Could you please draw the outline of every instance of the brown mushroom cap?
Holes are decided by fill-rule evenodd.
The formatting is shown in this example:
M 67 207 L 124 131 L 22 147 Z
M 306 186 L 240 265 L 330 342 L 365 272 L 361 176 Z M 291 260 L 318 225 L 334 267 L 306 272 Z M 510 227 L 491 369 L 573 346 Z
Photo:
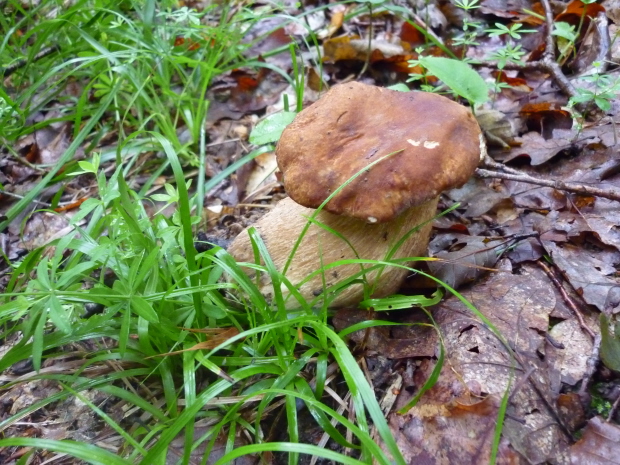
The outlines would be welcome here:
M 479 162 L 481 131 L 474 117 L 468 109 L 442 96 L 423 92 L 401 92 L 355 82 L 335 85 L 318 101 L 298 114 L 295 119 L 284 131 L 276 149 L 278 165 L 283 173 L 285 189 L 290 197 L 303 206 L 316 208 L 333 192 L 359 171 L 379 158 L 397 151 L 402 151 L 385 159 L 357 178 L 332 199 L 324 208 L 331 213 L 359 218 L 369 222 L 388 222 L 405 210 L 438 196 L 444 190 L 462 185 L 470 178 Z

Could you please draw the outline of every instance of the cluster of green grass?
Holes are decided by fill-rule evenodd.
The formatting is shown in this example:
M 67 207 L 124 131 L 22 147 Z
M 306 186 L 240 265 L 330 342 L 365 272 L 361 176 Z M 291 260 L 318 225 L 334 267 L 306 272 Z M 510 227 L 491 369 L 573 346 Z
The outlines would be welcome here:
M 109 205 L 94 205 L 93 216 L 98 219 L 95 230 L 106 231 L 105 236 L 94 236 L 80 226 L 54 244 L 53 254 L 42 248 L 30 253 L 15 270 L 0 310 L 0 319 L 6 329 L 4 338 L 19 330 L 23 338 L 0 360 L 0 371 L 31 356 L 37 370 L 45 358 L 55 356 L 69 343 L 107 338 L 116 342 L 90 354 L 82 369 L 71 375 L 39 375 L 34 378 L 54 380 L 64 387 L 63 391 L 33 405 L 0 424 L 0 430 L 47 405 L 87 389 L 99 389 L 149 413 L 150 423 L 127 431 L 95 406 L 91 406 L 126 442 L 126 456 L 122 458 L 89 444 L 28 438 L 0 439 L 0 447 L 14 445 L 41 447 L 97 463 L 160 463 L 171 441 L 181 433 L 185 436 L 185 458 L 199 445 L 211 447 L 222 431 L 229 435 L 229 452 L 219 463 L 226 463 L 241 454 L 270 450 L 291 452 L 291 461 L 300 451 L 355 464 L 359 461 L 314 446 L 293 444 L 298 440 L 297 399 L 304 401 L 318 423 L 342 446 L 358 449 L 363 462 L 373 458 L 382 463 L 391 463 L 369 434 L 369 422 L 378 427 L 391 454 L 399 455 L 375 396 L 342 338 L 328 326 L 325 312 L 317 314 L 307 307 L 294 314 L 269 304 L 228 253 L 217 248 L 198 254 L 194 247 L 189 197 L 177 155 L 163 137 L 154 135 L 162 144 L 174 171 L 178 188 L 178 213 L 172 218 L 148 217 L 137 194 L 127 188 L 120 166 L 108 181 L 100 175 L 100 192 L 111 199 Z M 351 393 L 357 417 L 354 424 L 321 402 L 329 360 L 337 360 Z M 284 397 L 289 443 L 263 443 L 262 412 L 278 397 Z M 147 399 L 117 386 L 120 379 L 139 379 L 145 384 L 161 383 L 165 403 L 159 410 Z M 203 328 L 235 328 L 238 333 L 210 350 L 195 349 L 207 341 Z M 128 368 L 101 379 L 85 377 L 83 369 L 110 360 L 119 361 Z M 254 436 L 256 444 L 232 450 L 236 429 L 244 428 Z M 228 407 L 204 408 L 213 398 L 235 395 L 244 398 Z M 199 440 L 194 439 L 194 422 L 209 417 L 214 426 Z M 81 319 L 84 304 L 95 302 L 106 307 L 102 313 Z M 246 300 L 234 304 L 221 291 L 232 288 L 242 290 Z M 355 434 L 357 440 L 350 444 L 332 423 L 333 419 Z M 267 266 L 251 265 L 281 282 L 285 279 L 269 266 L 268 256 L 264 256 Z M 311 362 L 317 379 L 315 390 L 301 374 Z M 245 419 L 248 407 L 257 412 L 254 424 Z M 219 282 L 224 271 L 235 278 L 230 284 Z M 246 398 L 262 396 L 260 403 L 247 405 Z M 105 275 L 114 275 L 113 284 L 106 283 Z M 170 356 L 159 356 L 174 351 L 184 351 Z M 256 237 L 258 249 L 265 248 Z

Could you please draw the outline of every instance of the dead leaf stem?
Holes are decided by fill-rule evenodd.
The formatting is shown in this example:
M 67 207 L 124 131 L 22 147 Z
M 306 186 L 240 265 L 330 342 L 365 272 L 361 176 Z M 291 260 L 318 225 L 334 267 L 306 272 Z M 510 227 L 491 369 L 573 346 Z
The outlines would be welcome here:
M 600 357 L 601 336 L 600 334 L 595 337 L 591 353 L 586 362 L 586 371 L 583 377 L 578 394 L 582 404 L 586 406 L 590 404 L 590 395 L 588 389 L 588 387 L 592 378 L 596 372 Z
M 25 197 L 24 196 L 7 191 L 3 189 L 0 189 L 0 195 L 5 195 L 5 196 L 21 200 Z M 44 202 L 36 200 L 32 200 L 32 203 L 39 205 L 45 208 L 51 208 L 52 206 L 51 204 Z
M 573 300 L 568 294 L 561 283 L 557 277 L 553 272 L 546 264 L 539 260 L 537 263 L 543 270 L 547 275 L 558 290 L 562 296 L 564 300 L 573 312 L 578 320 L 581 327 L 585 332 L 589 334 L 593 341 L 596 339 L 596 335 L 588 326 L 585 322 L 582 315 L 580 310 L 577 305 Z
M 614 417 L 616 412 L 620 406 L 620 394 L 619 392 L 618 396 L 614 402 L 607 417 L 607 422 L 611 422 L 613 417 Z
M 60 50 L 60 45 L 54 45 L 43 49 L 38 53 L 31 59 L 21 59 L 17 61 L 11 65 L 4 67 L 0 67 L 0 74 L 5 78 L 9 77 L 12 74 L 19 69 L 24 67 L 30 63 L 35 62 Z
M 476 175 L 482 178 L 495 178 L 527 183 L 556 189 L 577 194 L 594 196 L 616 201 L 620 201 L 620 191 L 617 189 L 607 189 L 595 187 L 581 183 L 571 182 L 567 182 L 559 180 L 553 180 L 536 177 L 508 167 L 502 164 L 495 162 L 487 157 L 483 163 L 484 168 L 477 168 Z M 485 168 L 492 168 L 491 170 Z

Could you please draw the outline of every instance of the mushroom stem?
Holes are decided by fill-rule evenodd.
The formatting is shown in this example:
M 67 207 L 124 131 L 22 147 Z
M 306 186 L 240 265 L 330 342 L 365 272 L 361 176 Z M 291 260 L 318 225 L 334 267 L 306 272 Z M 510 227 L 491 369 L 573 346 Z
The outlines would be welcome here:
M 336 215 L 321 210 L 315 219 L 342 235 L 349 243 L 315 224 L 310 225 L 297 250 L 286 273 L 286 278 L 296 286 L 312 273 L 334 262 L 351 259 L 384 260 L 401 238 L 411 230 L 422 225 L 418 230 L 409 236 L 391 258 L 400 258 L 425 256 L 431 228 L 430 220 L 436 215 L 438 196 L 422 204 L 410 208 L 391 221 L 371 224 L 358 219 Z M 287 197 L 254 225 L 264 242 L 277 269 L 282 272 L 293 248 L 314 210 L 302 206 Z M 373 297 L 381 297 L 397 292 L 409 271 L 399 267 L 387 267 L 381 272 L 375 270 L 366 274 L 366 282 L 375 289 Z M 364 285 L 355 283 L 343 288 L 329 304 L 333 308 L 357 305 L 364 297 Z M 247 229 L 235 239 L 228 250 L 238 262 L 254 262 L 254 256 Z M 325 286 L 330 287 L 361 272 L 360 263 L 343 265 L 327 269 L 324 274 Z M 323 278 L 320 273 L 299 287 L 300 293 L 308 303 L 315 299 L 324 291 Z M 273 289 L 268 275 L 264 274 L 260 281 L 260 291 L 269 301 L 273 296 Z M 282 288 L 287 308 L 299 307 L 299 303 L 288 297 L 288 289 Z M 357 257 L 352 248 L 357 252 Z

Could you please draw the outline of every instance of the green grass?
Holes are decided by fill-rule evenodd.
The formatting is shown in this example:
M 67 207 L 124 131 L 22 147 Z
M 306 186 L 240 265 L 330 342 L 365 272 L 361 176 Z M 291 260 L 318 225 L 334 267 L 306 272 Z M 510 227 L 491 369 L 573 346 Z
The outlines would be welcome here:
M 7 228 L 48 185 L 57 184 L 63 189 L 78 175 L 95 178 L 99 195 L 87 200 L 70 220 L 74 231 L 12 264 L 12 277 L 0 302 L 1 335 L 11 347 L 0 361 L 0 371 L 31 358 L 36 372 L 70 345 L 95 344 L 79 370 L 65 374 L 33 373 L 29 380 L 46 379 L 63 390 L 26 408 L 0 423 L 0 431 L 6 431 L 21 419 L 72 396 L 81 400 L 124 441 L 120 456 L 88 443 L 30 438 L 3 438 L 0 447 L 25 446 L 66 454 L 91 463 L 163 463 L 171 443 L 179 435 L 184 436 L 183 464 L 196 447 L 208 447 L 204 462 L 220 433 L 228 435 L 227 452 L 231 458 L 235 431 L 246 430 L 256 442 L 234 453 L 290 452 L 290 463 L 296 463 L 300 453 L 314 453 L 346 463 L 358 463 L 348 456 L 294 443 L 300 440 L 296 398 L 302 400 L 320 426 L 340 445 L 351 447 L 363 461 L 390 462 L 369 434 L 369 423 L 376 424 L 391 454 L 398 459 L 399 453 L 370 386 L 344 342 L 328 325 L 326 311 L 317 316 L 307 304 L 295 315 L 273 309 L 230 256 L 220 248 L 197 254 L 194 244 L 194 229 L 200 220 L 205 193 L 261 151 L 250 153 L 207 182 L 201 176 L 189 192 L 183 167 L 190 165 L 204 171 L 207 139 L 204 130 L 208 111 L 207 88 L 216 76 L 239 66 L 260 64 L 241 55 L 250 44 L 240 43 L 242 32 L 258 20 L 250 8 L 212 8 L 203 13 L 200 27 L 191 16 L 167 12 L 165 2 L 138 2 L 80 1 L 54 12 L 61 2 L 48 1 L 28 10 L 16 1 L 5 2 L 1 25 L 5 37 L 0 45 L 0 60 L 5 71 L 11 70 L 10 87 L 2 91 L 2 142 L 9 148 L 23 136 L 62 121 L 73 127 L 71 144 L 54 167 L 47 167 L 44 178 L 9 210 L 0 227 Z M 329 360 L 336 358 L 352 391 L 357 417 L 353 423 L 321 402 Z M 144 424 L 118 423 L 82 394 L 96 389 L 121 399 L 141 413 Z M 174 180 L 167 200 L 177 208 L 173 217 L 149 216 L 143 205 L 146 192 L 159 175 L 168 173 Z M 283 397 L 289 443 L 266 443 L 263 420 L 274 403 Z M 210 350 L 205 328 L 237 333 Z M 89 378 L 89 368 L 102 366 L 113 360 L 123 369 L 103 377 Z M 128 188 L 132 169 L 151 174 L 138 191 Z M 209 419 L 213 428 L 196 440 L 193 424 L 201 419 Z M 141 389 L 125 390 L 125 381 L 160 393 L 161 407 Z M 180 49 L 173 44 L 178 36 L 201 44 L 197 50 Z M 60 116 L 29 125 L 31 116 L 57 109 Z M 156 162 L 141 166 L 139 155 L 148 151 L 164 153 Z M 86 303 L 103 305 L 104 312 L 82 319 Z M 207 408 L 210 401 L 239 395 L 245 400 Z M 117 146 L 99 150 L 99 142 L 111 133 L 116 133 Z M 311 366 L 318 381 L 314 391 L 302 375 Z M 192 138 L 186 142 L 179 141 L 178 126 L 188 127 Z M 232 302 L 225 291 L 238 289 L 240 301 Z M 76 150 L 85 146 L 86 160 L 75 161 Z M 344 439 L 342 430 L 353 431 L 353 444 Z M 75 82 L 80 86 L 80 95 L 66 91 Z M 220 279 L 224 272 L 236 278 L 227 284 Z M 261 395 L 258 405 L 244 398 Z M 273 269 L 262 269 L 281 281 Z M 103 167 L 116 166 L 105 175 Z
M 116 342 L 89 354 L 85 367 L 112 360 L 141 366 L 117 374 L 116 379 L 144 378 L 145 384 L 161 383 L 165 402 L 161 410 L 154 409 L 135 393 L 123 392 L 113 380 L 90 380 L 79 372 L 72 376 L 40 375 L 36 377 L 56 381 L 64 386 L 63 392 L 19 413 L 20 418 L 67 395 L 79 396 L 84 389 L 104 389 L 149 413 L 154 425 L 161 426 L 154 444 L 146 430 L 123 434 L 124 429 L 93 405 L 93 410 L 125 439 L 129 457 L 140 458 L 139 464 L 159 463 L 175 436 L 184 432 L 186 457 L 201 442 L 213 442 L 219 433 L 240 420 L 240 412 L 256 408 L 256 423 L 238 425 L 251 430 L 257 444 L 241 449 L 249 454 L 267 450 L 290 450 L 278 443 L 263 444 L 262 413 L 279 395 L 284 396 L 290 439 L 298 437 L 296 397 L 303 400 L 318 423 L 341 445 L 357 449 L 366 462 L 373 457 L 381 463 L 391 463 L 368 434 L 371 421 L 378 429 L 393 457 L 400 455 L 370 386 L 341 337 L 329 327 L 325 313 L 317 315 L 307 306 L 295 315 L 273 309 L 231 256 L 220 248 L 197 254 L 194 248 L 190 202 L 177 156 L 163 137 L 158 136 L 178 179 L 178 212 L 172 219 L 159 215 L 149 219 L 136 193 L 128 189 L 120 174 L 122 167 L 108 180 L 101 178 L 100 193 L 111 197 L 107 206 L 100 199 L 81 206 L 100 220 L 95 230 L 107 230 L 106 236 L 94 237 L 81 227 L 55 242 L 51 255 L 48 248 L 33 251 L 18 266 L 0 307 L 0 321 L 5 329 L 4 338 L 19 331 L 23 336 L 0 361 L 1 370 L 31 356 L 36 370 L 47 357 L 51 358 L 70 343 L 103 338 Z M 327 358 L 337 360 L 351 393 L 357 416 L 354 425 L 315 398 L 313 390 L 301 375 L 311 362 L 316 363 L 317 379 L 326 380 Z M 218 420 L 211 434 L 196 443 L 192 424 L 206 414 L 204 406 L 218 396 L 250 396 L 264 394 L 258 406 L 241 401 L 228 407 L 209 412 Z M 28 444 L 81 457 L 98 457 L 104 462 L 109 453 L 103 450 L 93 451 L 93 445 L 22 438 L 0 440 L 0 446 Z M 208 328 L 236 328 L 239 332 L 208 352 L 191 349 L 207 340 L 206 334 L 186 330 Z M 104 313 L 81 319 L 83 304 L 93 302 L 105 305 Z M 220 292 L 227 289 L 243 290 L 244 305 L 236 305 Z M 335 420 L 353 433 L 356 439 L 351 445 L 329 421 Z M 235 278 L 230 284 L 219 281 L 224 271 Z M 104 283 L 106 273 L 116 277 L 112 285 Z M 182 354 L 167 356 L 159 355 L 185 349 Z M 255 266 L 275 277 L 273 269 Z M 337 456 L 345 463 L 355 463 L 349 457 Z M 0 428 L 4 429 L 17 419 L 8 419 Z M 333 452 L 322 452 L 327 457 L 335 457 Z M 322 392 L 325 385 L 318 385 L 315 391 Z M 259 250 L 265 250 L 256 236 Z M 92 285 L 84 290 L 83 282 Z M 115 463 L 130 463 L 118 459 Z
M 0 231 L 16 220 L 47 186 L 58 185 L 61 193 L 51 201 L 54 208 L 64 189 L 79 176 L 95 180 L 98 194 L 84 202 L 70 221 L 72 232 L 12 263 L 11 279 L 0 301 L 1 336 L 10 348 L 0 360 L 0 371 L 31 358 L 36 372 L 28 380 L 44 379 L 62 388 L 59 392 L 39 401 L 0 422 L 0 433 L 31 414 L 72 397 L 78 398 L 123 440 L 118 454 L 85 442 L 9 437 L 0 438 L 0 447 L 31 447 L 69 455 L 93 464 L 163 464 L 172 442 L 181 434 L 184 445 L 179 463 L 187 463 L 193 450 L 206 447 L 203 464 L 220 437 L 225 437 L 226 455 L 217 463 L 227 463 L 242 454 L 261 454 L 268 451 L 288 453 L 289 463 L 297 463 L 300 454 L 312 454 L 344 463 L 404 463 L 373 391 L 344 340 L 349 331 L 390 323 L 370 320 L 338 334 L 331 328 L 325 304 L 317 311 L 300 297 L 284 274 L 275 269 L 258 234 L 252 236 L 257 256 L 256 264 L 243 264 L 269 275 L 277 292 L 284 283 L 299 302 L 299 311 L 285 311 L 281 293 L 269 303 L 230 255 L 218 247 L 198 254 L 194 245 L 194 232 L 202 218 L 204 194 L 261 151 L 252 151 L 210 180 L 199 177 L 188 190 L 184 166 L 205 170 L 207 137 L 204 128 L 209 107 L 206 91 L 216 76 L 241 66 L 267 66 L 242 54 L 251 45 L 240 42 L 244 31 L 259 19 L 249 5 L 212 6 L 197 18 L 182 10 L 171 11 L 174 2 L 81 0 L 56 10 L 64 2 L 47 0 L 28 10 L 18 0 L 10 0 L 2 4 L 0 64 L 6 71 L 23 59 L 11 76 L 9 89 L 0 89 L 0 139 L 9 150 L 20 138 L 59 121 L 72 125 L 71 144 L 56 165 L 45 168 L 44 178 L 7 212 Z M 331 439 L 352 452 L 349 456 L 301 443 L 298 407 L 300 401 Z M 324 397 L 329 361 L 337 362 L 355 411 L 354 420 L 335 412 Z M 70 345 L 80 347 L 88 342 L 90 349 L 80 370 L 63 374 L 38 372 L 46 361 L 52 361 Z M 140 414 L 141 422 L 117 421 L 83 395 L 93 389 L 122 400 Z M 146 193 L 161 174 L 169 177 L 171 186 L 163 200 L 176 207 L 174 216 L 149 215 L 143 205 L 153 200 Z M 272 442 L 262 422 L 279 402 L 286 418 L 287 442 Z M 403 265 L 389 254 L 384 261 L 353 260 L 327 265 L 315 275 L 340 264 L 360 263 L 360 274 L 324 293 L 336 292 L 374 268 Z M 121 370 L 91 378 L 89 368 L 105 366 L 113 361 Z M 243 430 L 253 443 L 233 450 L 235 434 Z M 173 45 L 179 36 L 200 44 L 195 51 Z M 130 188 L 133 171 L 149 174 L 139 188 Z M 103 312 L 82 319 L 85 305 L 101 304 Z M 197 439 L 194 423 L 207 419 L 211 427 Z M 32 116 L 60 109 L 53 118 L 31 123 Z M 299 73 L 286 79 L 297 86 L 298 102 L 303 82 Z M 179 140 L 177 127 L 187 127 L 191 136 L 188 142 Z M 385 452 L 369 434 L 374 425 L 383 441 Z M 140 155 L 149 152 L 163 154 L 146 162 Z M 86 160 L 75 160 L 78 148 L 85 148 Z M 67 91 L 75 83 L 81 88 L 79 95 Z M 112 133 L 116 143 L 101 148 Z M 308 373 L 316 379 L 313 388 L 308 381 Z

